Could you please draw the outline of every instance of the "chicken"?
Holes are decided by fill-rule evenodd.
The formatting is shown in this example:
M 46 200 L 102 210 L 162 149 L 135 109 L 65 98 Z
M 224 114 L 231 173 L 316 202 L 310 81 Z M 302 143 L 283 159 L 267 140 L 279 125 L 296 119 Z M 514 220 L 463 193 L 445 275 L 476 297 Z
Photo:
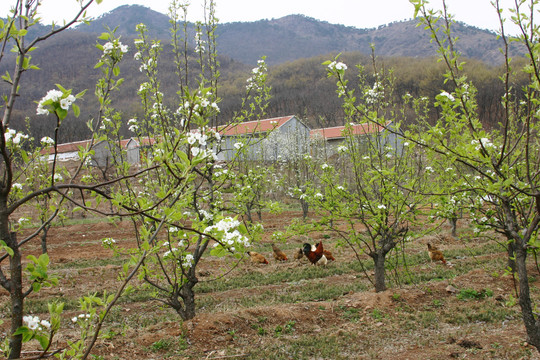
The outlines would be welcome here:
M 316 265 L 320 265 L 324 266 L 327 265 L 328 261 L 328 260 L 324 254 L 323 255 L 315 264 Z
M 318 265 L 326 265 L 327 261 L 327 259 L 324 255 L 324 251 L 322 241 L 316 246 L 312 245 L 308 243 L 304 243 L 303 248 L 303 253 L 308 259 L 312 264 L 316 264 L 319 262 L 321 263 Z
M 303 252 L 302 248 L 301 248 L 295 253 L 294 257 L 297 261 L 298 260 L 302 259 L 304 255 Z
M 323 255 L 330 261 L 335 261 L 335 258 L 333 256 L 331 252 L 325 249 L 323 251 Z
M 428 243 L 427 245 L 428 249 L 429 256 L 431 260 L 431 262 L 436 261 L 442 261 L 442 263 L 446 265 L 446 260 L 445 260 L 442 252 L 437 248 Z
M 264 256 L 256 252 L 252 251 L 248 251 L 247 253 L 250 257 L 250 259 L 252 263 L 265 264 L 269 264 L 269 263 Z
M 284 252 L 279 249 L 276 245 L 272 243 L 273 255 L 276 261 L 287 261 L 288 259 Z

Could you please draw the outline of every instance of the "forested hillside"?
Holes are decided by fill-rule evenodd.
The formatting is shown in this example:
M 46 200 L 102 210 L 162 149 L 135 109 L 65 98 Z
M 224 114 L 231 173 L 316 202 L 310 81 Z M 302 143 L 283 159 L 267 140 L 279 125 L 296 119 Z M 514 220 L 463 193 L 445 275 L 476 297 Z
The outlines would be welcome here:
M 445 87 L 441 79 L 442 68 L 435 60 L 435 53 L 424 30 L 416 27 L 415 21 L 399 22 L 373 29 L 359 29 L 331 24 L 302 16 L 294 15 L 279 19 L 263 20 L 250 23 L 232 23 L 219 25 L 217 30 L 220 71 L 221 122 L 229 121 L 238 107 L 253 65 L 262 56 L 267 56 L 273 97 L 268 110 L 269 117 L 293 114 L 303 118 L 312 127 L 339 125 L 343 124 L 340 100 L 334 96 L 335 84 L 326 78 L 326 69 L 320 64 L 342 52 L 341 60 L 349 65 L 349 74 L 352 85 L 356 75 L 355 64 L 362 63 L 371 75 L 370 43 L 374 42 L 376 55 L 380 57 L 386 69 L 394 69 L 396 80 L 396 98 L 408 92 L 413 95 L 433 97 Z M 21 130 L 25 125 L 25 117 L 35 117 L 35 104 L 31 102 L 38 100 L 57 83 L 76 92 L 89 89 L 81 105 L 82 115 L 79 119 L 68 119 L 63 126 L 71 130 L 63 132 L 62 142 L 79 140 L 88 137 L 88 130 L 84 123 L 95 115 L 96 102 L 92 95 L 99 70 L 93 69 L 101 54 L 95 47 L 98 35 L 108 27 L 115 28 L 130 49 L 121 67 L 125 82 L 115 96 L 115 105 L 128 119 L 140 113 L 141 107 L 136 92 L 143 79 L 138 62 L 133 59 L 134 52 L 135 24 L 142 22 L 148 25 L 150 37 L 160 39 L 165 48 L 160 65 L 161 80 L 164 93 L 174 94 L 173 88 L 177 82 L 171 50 L 168 17 L 141 6 L 121 6 L 87 25 L 83 24 L 54 38 L 47 47 L 33 52 L 33 62 L 39 65 L 41 71 L 31 71 L 25 76 L 22 88 L 24 92 L 17 102 L 12 126 Z M 456 23 L 456 34 L 460 36 L 459 45 L 468 60 L 471 78 L 479 89 L 479 102 L 482 118 L 486 123 L 496 124 L 499 104 L 493 101 L 501 92 L 498 41 L 493 33 Z M 36 138 L 52 134 L 53 126 L 46 119 L 30 122 L 32 132 Z M 188 29 L 188 43 L 193 43 L 194 28 L 191 24 Z M 0 65 L 0 72 L 12 71 L 7 66 L 11 61 L 3 61 Z M 177 107 L 177 99 L 171 98 L 165 100 L 172 109 Z M 48 28 L 43 26 L 33 31 L 35 37 Z M 3 84 L 0 91 L 4 92 L 7 87 Z M 129 137 L 129 132 L 124 128 L 124 135 Z

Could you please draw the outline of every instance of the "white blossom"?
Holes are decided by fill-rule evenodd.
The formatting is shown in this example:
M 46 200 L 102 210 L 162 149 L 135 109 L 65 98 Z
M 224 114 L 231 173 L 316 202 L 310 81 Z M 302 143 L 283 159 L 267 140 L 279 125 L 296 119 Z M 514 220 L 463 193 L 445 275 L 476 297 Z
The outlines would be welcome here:
M 328 66 L 328 68 L 338 70 L 347 70 L 347 65 L 341 62 L 332 61 Z
M 7 128 L 5 134 L 4 133 L 6 143 L 11 143 L 17 145 L 21 142 L 22 139 L 28 139 L 28 135 L 26 135 L 20 132 L 15 131 L 17 130 Z
M 116 243 L 116 240 L 112 238 L 106 238 L 102 239 L 102 244 L 106 246 L 111 246 Z
M 440 96 L 446 97 L 449 100 L 453 102 L 454 100 L 455 102 L 455 98 L 449 93 L 445 91 L 442 91 L 440 94 Z
M 27 325 L 27 327 L 31 330 L 35 330 L 39 328 L 40 320 L 37 316 L 33 316 L 29 315 L 30 316 L 25 316 L 24 315 L 23 320 Z
M 192 155 L 196 157 L 198 154 L 199 156 L 199 154 L 201 150 L 199 147 L 192 147 L 191 150 Z
M 192 266 L 194 259 L 194 258 L 192 254 L 187 254 L 184 258 L 183 263 L 182 261 L 182 266 L 185 268 L 190 268 Z
M 43 326 L 48 329 L 50 329 L 51 324 L 50 323 L 50 322 L 46 320 L 42 320 L 41 319 L 40 324 Z
M 48 145 L 54 145 L 54 140 L 51 138 L 46 136 L 44 137 L 39 141 L 43 144 Z
M 475 148 L 477 151 L 481 149 L 482 146 L 487 149 L 488 148 L 495 148 L 495 145 L 487 138 L 482 138 L 478 140 L 472 140 L 470 144 L 475 145 Z

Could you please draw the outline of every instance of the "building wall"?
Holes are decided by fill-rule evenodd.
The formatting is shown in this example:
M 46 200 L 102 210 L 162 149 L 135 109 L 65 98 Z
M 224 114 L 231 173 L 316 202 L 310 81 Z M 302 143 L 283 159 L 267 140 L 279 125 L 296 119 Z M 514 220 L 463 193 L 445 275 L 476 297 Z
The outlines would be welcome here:
M 249 160 L 254 160 L 275 161 L 281 159 L 287 159 L 300 153 L 304 154 L 309 151 L 309 135 L 310 129 L 295 117 L 292 117 L 289 121 L 274 130 L 269 134 L 249 134 L 241 136 L 224 136 L 221 147 L 221 151 L 218 155 L 218 160 L 232 160 L 237 154 L 239 150 L 234 147 L 234 143 L 243 143 L 245 148 L 243 153 L 238 155 L 244 159 Z
M 132 139 L 127 143 L 126 147 L 127 155 L 127 162 L 131 165 L 138 165 L 140 162 L 140 147 L 138 142 Z

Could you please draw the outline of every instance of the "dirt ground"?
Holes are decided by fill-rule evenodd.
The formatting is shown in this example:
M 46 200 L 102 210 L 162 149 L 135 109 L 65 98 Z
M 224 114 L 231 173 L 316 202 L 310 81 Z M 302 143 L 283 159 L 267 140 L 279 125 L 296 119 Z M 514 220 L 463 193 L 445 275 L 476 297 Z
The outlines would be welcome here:
M 434 281 L 413 285 L 403 285 L 378 294 L 371 290 L 346 292 L 329 299 L 315 299 L 292 303 L 269 302 L 263 305 L 242 305 L 251 297 L 262 294 L 285 294 L 310 281 L 291 282 L 198 294 L 197 301 L 203 303 L 211 298 L 215 306 L 198 308 L 194 319 L 182 323 L 178 314 L 154 300 L 120 302 L 111 315 L 111 321 L 95 347 L 94 358 L 109 359 L 252 359 L 263 358 L 294 359 L 540 359 L 536 350 L 526 343 L 526 333 L 517 306 L 508 307 L 509 294 L 513 294 L 513 283 L 511 277 L 495 276 L 483 266 L 448 280 Z M 115 224 L 102 223 L 62 226 L 51 228 L 48 244 L 51 266 L 60 279 L 60 285 L 29 296 L 28 302 L 43 298 L 75 301 L 80 295 L 117 289 L 120 265 L 100 264 L 114 256 L 112 251 L 104 248 L 101 242 L 102 238 L 113 237 L 122 248 L 134 246 L 133 232 L 128 221 Z M 311 266 L 302 261 L 274 262 L 269 251 L 264 254 L 271 260 L 269 265 L 254 265 L 247 262 L 241 264 L 230 276 L 243 275 L 251 272 L 268 273 Z M 64 313 L 66 321 L 52 348 L 57 349 L 78 338 L 78 331 L 69 319 L 81 312 L 71 308 Z M 282 228 L 296 213 L 266 215 L 263 220 L 266 231 L 263 241 L 269 247 L 271 232 Z M 448 289 L 449 284 L 455 288 L 489 289 L 494 293 L 485 299 L 465 301 L 457 299 L 456 294 Z M 365 280 L 361 274 L 344 273 L 315 279 L 320 286 L 352 283 Z M 9 324 L 8 292 L 0 289 L 1 319 L 5 321 L 0 327 L 1 337 L 5 338 Z M 201 264 L 198 272 L 201 280 L 215 272 L 222 259 L 209 259 Z M 338 262 L 354 261 L 354 256 L 347 249 L 331 247 Z M 38 241 L 27 245 L 25 254 L 40 255 L 40 245 Z M 427 260 L 417 271 L 430 271 L 444 265 L 432 264 Z M 25 344 L 25 357 L 31 357 L 38 344 Z M 503 321 L 489 321 L 490 312 L 503 312 Z M 458 248 L 462 243 L 449 241 L 441 244 L 444 249 Z M 314 339 L 322 341 L 319 349 L 308 343 Z M 458 268 L 462 259 L 457 257 L 451 262 Z M 475 311 L 486 312 L 485 317 L 472 315 Z M 323 349 L 334 347 L 336 352 L 328 354 Z M 487 255 L 494 258 L 505 257 L 502 253 Z M 301 246 L 303 238 L 290 240 Z M 9 269 L 5 260 L 1 265 L 5 272 Z M 461 322 L 452 319 L 466 316 Z M 538 283 L 534 280 L 531 285 L 536 289 Z M 424 251 L 421 245 L 414 251 Z M 48 314 L 36 314 L 46 319 Z M 531 266 L 531 274 L 537 274 Z M 292 259 L 291 246 L 288 252 Z

